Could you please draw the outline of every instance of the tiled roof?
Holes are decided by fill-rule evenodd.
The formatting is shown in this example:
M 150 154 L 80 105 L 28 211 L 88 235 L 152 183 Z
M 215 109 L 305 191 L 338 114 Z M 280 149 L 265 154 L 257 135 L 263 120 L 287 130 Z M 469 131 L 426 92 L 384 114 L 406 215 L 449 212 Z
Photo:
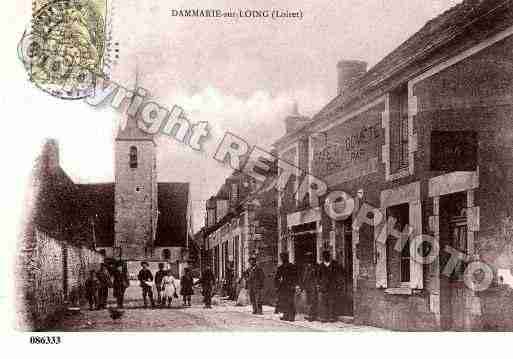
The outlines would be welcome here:
M 187 229 L 187 212 L 189 192 L 189 183 L 158 183 L 158 208 L 160 213 L 158 222 L 155 246 L 185 246 Z M 113 246 L 114 242 L 114 183 L 106 183 L 104 184 L 81 184 L 77 185 L 77 194 L 80 206 L 79 211 L 81 219 L 85 223 L 89 223 L 94 217 L 96 242 L 97 246 Z
M 155 243 L 156 246 L 186 246 L 188 208 L 189 196 L 189 183 L 158 183 L 158 208 L 160 213 L 157 226 L 157 231 Z
M 82 223 L 90 223 L 94 217 L 94 224 L 96 243 L 97 246 L 112 246 L 114 242 L 114 183 L 106 183 L 102 184 L 76 184 L 79 208 L 78 211 Z
M 316 115 L 311 123 L 281 138 L 276 144 L 281 143 L 285 138 L 289 138 L 310 127 L 310 125 L 339 111 L 352 101 L 363 96 L 369 91 L 377 87 L 384 81 L 406 69 L 414 63 L 427 59 L 437 51 L 443 51 L 451 44 L 462 42 L 471 38 L 483 39 L 496 33 L 513 24 L 513 0 L 465 0 L 426 23 L 422 28 L 370 69 L 359 80 L 354 82 L 348 91 L 350 95 L 338 96 L 331 101 Z
M 395 73 L 399 72 L 414 61 L 429 54 L 452 41 L 457 39 L 473 26 L 477 25 L 477 21 L 490 15 L 487 25 L 491 31 L 495 26 L 491 18 L 496 15 L 503 15 L 506 9 L 513 10 L 513 0 L 466 0 L 426 23 L 422 28 L 374 66 L 358 81 L 354 83 L 348 92 L 357 95 Z M 351 99 L 344 99 L 339 96 L 335 99 L 337 103 L 346 101 Z

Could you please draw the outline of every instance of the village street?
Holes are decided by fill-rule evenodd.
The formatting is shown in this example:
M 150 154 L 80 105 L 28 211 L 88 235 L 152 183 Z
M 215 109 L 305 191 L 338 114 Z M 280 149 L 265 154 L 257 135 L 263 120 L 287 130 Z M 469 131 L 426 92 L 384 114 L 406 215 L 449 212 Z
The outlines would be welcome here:
M 259 316 L 251 315 L 251 306 L 241 307 L 235 306 L 234 302 L 221 300 L 210 309 L 203 308 L 202 299 L 200 295 L 193 296 L 192 308 L 183 308 L 179 299 L 169 308 L 146 309 L 142 307 L 142 302 L 140 288 L 133 282 L 126 294 L 127 302 L 122 317 L 118 319 L 111 319 L 109 310 L 99 310 L 89 311 L 87 307 L 82 307 L 80 313 L 66 314 L 52 326 L 52 331 L 366 331 L 383 330 L 377 328 L 358 326 L 342 322 L 332 323 L 309 322 L 305 320 L 303 315 L 298 315 L 296 322 L 286 322 L 279 319 L 280 315 L 274 314 L 274 307 L 264 306 L 264 314 Z M 115 308 L 114 302 L 110 299 L 108 307 Z

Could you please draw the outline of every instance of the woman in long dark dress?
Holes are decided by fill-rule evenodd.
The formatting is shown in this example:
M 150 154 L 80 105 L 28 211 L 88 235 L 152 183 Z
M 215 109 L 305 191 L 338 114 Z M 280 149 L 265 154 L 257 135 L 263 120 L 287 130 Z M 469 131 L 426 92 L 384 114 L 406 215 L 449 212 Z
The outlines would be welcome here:
M 192 274 L 189 268 L 185 268 L 184 270 L 184 274 L 181 279 L 180 288 L 181 286 L 180 294 L 182 295 L 183 299 L 183 305 L 186 306 L 191 306 L 191 297 L 193 293 L 193 279 Z

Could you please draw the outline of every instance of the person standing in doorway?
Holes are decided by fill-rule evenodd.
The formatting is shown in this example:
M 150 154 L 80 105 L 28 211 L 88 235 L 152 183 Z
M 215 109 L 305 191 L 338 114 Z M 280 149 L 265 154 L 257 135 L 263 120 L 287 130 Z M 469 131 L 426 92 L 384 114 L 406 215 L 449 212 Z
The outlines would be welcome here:
M 113 294 L 116 299 L 118 308 L 123 308 L 124 304 L 124 297 L 126 289 L 129 287 L 129 281 L 127 269 L 126 264 L 122 263 L 119 263 L 115 270 L 113 274 Z
M 287 321 L 294 321 L 296 312 L 295 305 L 295 296 L 297 288 L 296 287 L 298 283 L 298 278 L 297 269 L 295 265 L 289 262 L 289 254 L 284 252 L 279 255 L 282 263 L 278 268 L 275 279 L 275 285 L 278 291 L 280 305 L 284 315 L 279 319 Z
M 204 299 L 205 308 L 211 308 L 212 298 L 213 292 L 213 288 L 215 284 L 215 277 L 212 271 L 208 265 L 207 265 L 201 276 L 200 282 L 202 286 L 202 292 Z
M 247 271 L 247 286 L 249 294 L 251 305 L 252 303 L 253 314 L 259 315 L 263 314 L 262 306 L 263 296 L 264 283 L 265 279 L 265 275 L 262 269 L 258 266 L 256 257 L 252 256 L 249 260 L 250 267 Z
M 147 308 L 147 297 L 149 297 L 152 309 L 155 307 L 153 296 L 152 287 L 153 276 L 150 270 L 149 271 L 149 266 L 148 262 L 141 262 L 142 269 L 139 271 L 138 278 L 139 282 L 140 280 L 140 285 L 142 289 L 142 294 L 144 303 L 144 307 Z
M 306 254 L 307 264 L 305 265 L 301 280 L 301 289 L 305 292 L 306 296 L 306 300 L 308 309 L 308 316 L 306 319 L 309 321 L 313 321 L 317 320 L 318 316 L 318 307 L 319 267 L 314 256 L 311 252 Z
M 319 281 L 320 303 L 320 313 L 322 322 L 337 322 L 336 304 L 337 296 L 339 289 L 339 270 L 337 262 L 331 259 L 331 255 L 329 251 L 323 251 L 322 256 L 323 261 L 319 266 Z
M 105 309 L 107 306 L 108 293 L 108 289 L 112 286 L 112 282 L 106 265 L 102 262 L 99 272 L 97 273 L 98 285 L 98 309 Z
M 159 270 L 156 272 L 155 277 L 155 285 L 157 293 L 157 304 L 161 305 L 162 303 L 162 280 L 165 275 L 166 275 L 166 271 L 164 269 L 164 263 L 159 263 L 158 266 Z
M 184 269 L 184 274 L 181 279 L 181 285 L 180 294 L 182 295 L 184 308 L 185 307 L 190 307 L 191 305 L 191 297 L 193 294 L 193 279 L 192 274 L 189 267 Z
M 227 268 L 225 277 L 226 279 L 226 294 L 228 298 L 228 300 L 235 300 L 235 275 L 233 266 L 233 262 L 230 261 Z

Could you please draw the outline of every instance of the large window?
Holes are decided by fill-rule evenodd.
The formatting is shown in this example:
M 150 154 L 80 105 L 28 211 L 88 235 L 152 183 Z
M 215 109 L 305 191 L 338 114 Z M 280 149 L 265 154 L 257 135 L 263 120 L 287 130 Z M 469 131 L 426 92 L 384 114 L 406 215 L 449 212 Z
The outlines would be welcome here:
M 388 228 L 387 247 L 387 267 L 388 281 L 391 287 L 398 287 L 410 282 L 410 242 L 408 235 L 407 227 L 409 224 L 409 204 L 405 203 L 387 208 L 387 224 L 390 218 L 394 218 L 395 224 L 393 229 L 397 234 L 397 231 L 404 233 L 401 239 L 394 235 L 390 235 L 392 228 Z
M 130 168 L 137 168 L 138 166 L 138 152 L 137 147 L 133 146 L 131 146 L 129 152 L 129 160 Z
M 409 162 L 409 152 L 408 145 L 409 139 L 408 116 L 408 90 L 406 84 L 391 93 L 391 100 L 390 105 L 391 109 L 390 118 L 390 149 L 391 161 L 390 165 L 391 173 L 395 173 L 408 168 Z

